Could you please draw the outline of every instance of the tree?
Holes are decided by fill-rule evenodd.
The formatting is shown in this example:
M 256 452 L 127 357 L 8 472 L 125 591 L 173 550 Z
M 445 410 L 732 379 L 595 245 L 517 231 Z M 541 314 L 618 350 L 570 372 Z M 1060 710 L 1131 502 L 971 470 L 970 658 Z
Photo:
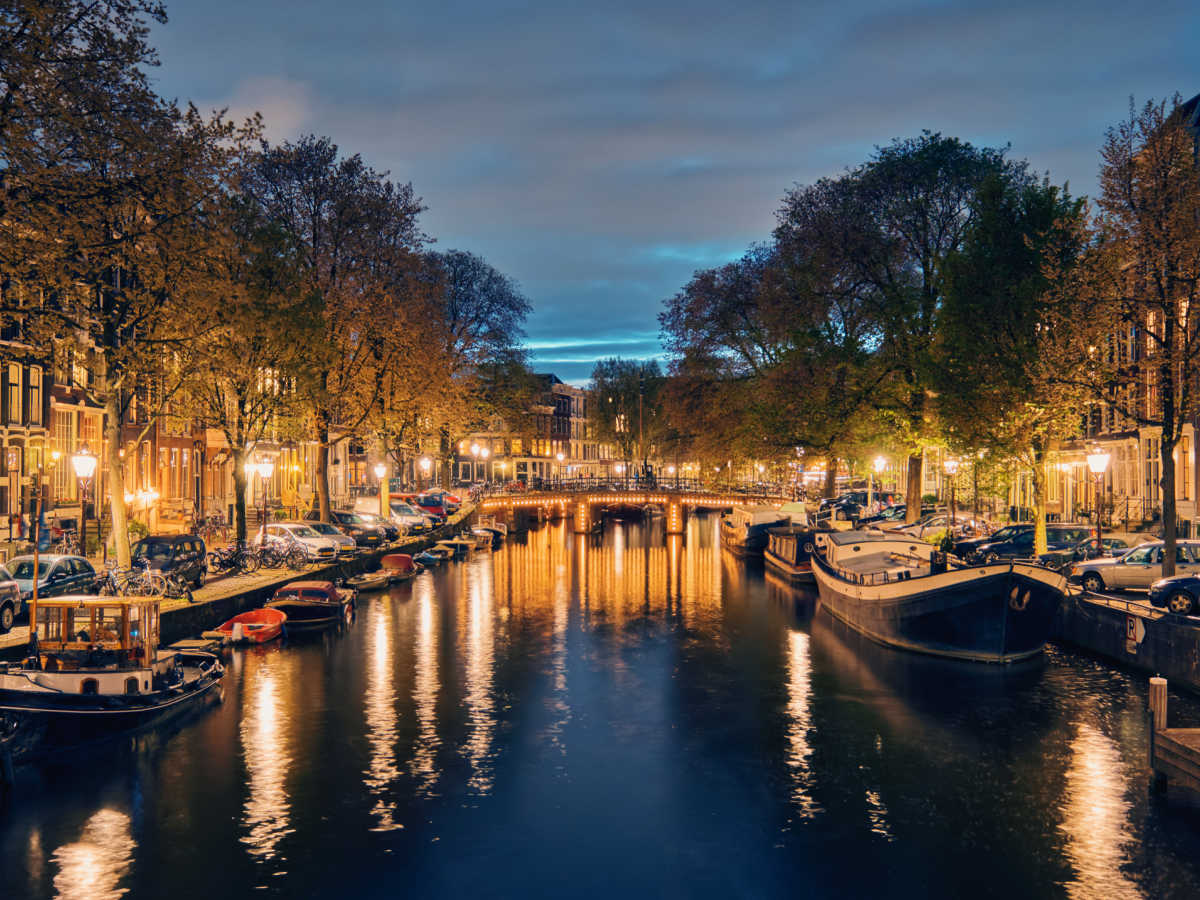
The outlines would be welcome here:
M 640 460 L 641 471 L 645 472 L 652 447 L 659 443 L 665 424 L 662 402 L 665 380 L 657 362 L 612 358 L 598 361 L 593 370 L 589 391 L 591 417 L 597 439 L 612 443 L 620 450 L 627 467 L 632 459 Z
M 307 411 L 311 434 L 317 445 L 316 482 L 321 521 L 330 518 L 329 449 L 336 437 L 356 434 L 377 409 L 382 392 L 396 366 L 437 365 L 441 361 L 423 359 L 421 310 L 409 304 L 411 281 L 425 237 L 418 229 L 417 217 L 424 208 L 409 184 L 397 185 L 366 165 L 359 156 L 339 157 L 338 148 L 327 138 L 307 137 L 273 147 L 263 143 L 261 159 L 247 188 L 251 196 L 297 249 L 296 295 L 314 302 L 321 324 L 302 365 L 294 372 L 298 393 Z
M 947 254 L 944 270 L 944 301 L 938 316 L 933 385 L 937 413 L 953 449 L 1019 460 L 1031 473 L 1035 511 L 1035 553 L 1046 553 L 1046 457 L 1057 442 L 1076 433 L 1090 398 L 1082 383 L 1092 366 L 1097 320 L 1089 314 L 1089 298 L 1078 289 L 1077 268 L 1088 242 L 1085 202 L 1048 183 L 1012 182 L 995 173 L 982 182 L 973 201 L 972 217 L 959 249 Z
M 1129 422 L 1158 431 L 1164 539 L 1163 576 L 1174 574 L 1177 522 L 1175 453 L 1185 426 L 1200 417 L 1200 377 L 1196 364 L 1200 348 L 1200 227 L 1200 169 L 1197 164 L 1196 112 L 1200 97 L 1183 104 L 1178 94 L 1170 100 L 1146 102 L 1139 111 L 1131 105 L 1128 119 L 1107 132 L 1102 154 L 1098 252 L 1095 256 L 1095 288 L 1102 304 L 1098 311 L 1112 327 L 1098 361 L 1096 387 L 1100 397 Z
M 938 312 L 944 296 L 943 267 L 948 254 L 959 248 L 972 218 L 972 201 L 982 180 L 993 173 L 1015 181 L 1024 175 L 1025 164 L 1005 161 L 1005 150 L 985 148 L 925 131 L 921 136 L 878 148 L 871 160 L 838 179 L 838 190 L 843 194 L 837 227 L 825 231 L 823 253 L 846 284 L 853 285 L 873 307 L 880 334 L 879 353 L 887 359 L 894 389 L 881 410 L 909 450 L 907 494 L 911 498 L 921 496 L 923 446 L 937 434 L 930 419 L 929 391 L 931 357 Z M 803 187 L 788 193 L 779 214 L 778 235 L 809 224 L 809 198 Z M 909 503 L 907 513 L 909 522 L 919 516 L 919 504 Z

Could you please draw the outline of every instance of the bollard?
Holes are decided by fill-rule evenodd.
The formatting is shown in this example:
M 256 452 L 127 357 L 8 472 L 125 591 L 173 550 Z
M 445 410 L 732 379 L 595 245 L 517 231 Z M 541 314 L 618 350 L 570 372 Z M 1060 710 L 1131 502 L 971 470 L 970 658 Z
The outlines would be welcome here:
M 1149 699 L 1149 705 L 1152 713 L 1153 731 L 1161 731 L 1166 728 L 1167 716 L 1167 679 L 1158 676 L 1150 678 Z

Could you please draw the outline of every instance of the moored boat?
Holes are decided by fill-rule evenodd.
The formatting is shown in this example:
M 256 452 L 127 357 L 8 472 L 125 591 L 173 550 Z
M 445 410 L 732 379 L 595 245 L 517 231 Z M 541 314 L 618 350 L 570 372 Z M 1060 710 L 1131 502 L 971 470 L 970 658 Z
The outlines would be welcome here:
M 264 643 L 280 637 L 288 616 L 281 610 L 269 608 L 260 608 L 246 611 L 235 616 L 203 635 L 217 637 L 225 643 Z
M 14 763 L 72 750 L 99 740 L 157 725 L 219 699 L 224 668 L 216 655 L 205 652 L 178 652 L 159 648 L 159 601 L 152 597 L 63 596 L 38 601 L 36 633 L 31 639 L 31 656 L 19 663 L 0 663 L 0 734 Z
M 740 555 L 761 555 L 767 544 L 769 529 L 785 525 L 790 520 L 775 507 L 760 506 L 735 506 L 730 514 L 721 518 L 720 523 L 721 542 L 726 548 Z
M 387 554 L 382 558 L 380 574 L 384 575 L 389 583 L 395 584 L 410 580 L 421 571 L 421 567 L 410 554 Z
M 283 611 L 287 616 L 285 631 L 290 634 L 328 629 L 350 621 L 353 615 L 354 591 L 337 588 L 333 583 L 326 581 L 296 581 L 280 587 L 265 607 Z
M 420 552 L 414 556 L 414 561 L 424 566 L 428 566 L 439 565 L 453 556 L 453 550 L 439 550 L 436 546 Z
M 822 606 L 838 619 L 879 643 L 943 657 L 975 661 L 1009 663 L 1041 653 L 1067 583 L 1061 574 L 1036 564 L 1010 561 L 1000 564 L 972 566 L 939 552 L 931 545 L 910 538 L 857 531 L 818 533 L 812 563 Z
M 346 580 L 346 585 L 360 592 L 380 590 L 385 589 L 390 583 L 390 577 L 387 571 L 381 570 L 374 572 L 364 573 Z
M 789 525 L 782 527 L 773 528 L 768 531 L 768 544 L 764 551 L 764 560 L 767 567 L 793 583 L 800 584 L 810 584 L 814 583 L 811 557 L 814 551 L 814 532 L 811 528 Z

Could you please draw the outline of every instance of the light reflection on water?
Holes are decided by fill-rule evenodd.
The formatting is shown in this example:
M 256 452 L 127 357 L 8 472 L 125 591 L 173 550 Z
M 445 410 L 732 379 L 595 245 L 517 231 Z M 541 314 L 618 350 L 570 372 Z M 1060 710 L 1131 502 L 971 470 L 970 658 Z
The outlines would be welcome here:
M 235 654 L 225 690 L 235 700 L 128 756 L 96 754 L 83 774 L 46 776 L 39 799 L 0 817 L 0 898 L 107 900 L 123 895 L 208 900 L 215 896 L 390 896 L 402 888 L 416 896 L 831 896 L 1184 897 L 1200 897 L 1200 828 L 1146 798 L 1144 680 L 1061 650 L 1022 674 L 943 665 L 857 641 L 770 573 L 720 551 L 714 517 L 695 516 L 685 537 L 662 535 L 662 523 L 609 522 L 602 536 L 572 535 L 568 524 L 512 536 L 505 547 L 427 573 L 387 594 L 363 597 L 356 624 L 324 639 Z M 1195 718 L 1200 705 L 1180 701 L 1171 715 Z

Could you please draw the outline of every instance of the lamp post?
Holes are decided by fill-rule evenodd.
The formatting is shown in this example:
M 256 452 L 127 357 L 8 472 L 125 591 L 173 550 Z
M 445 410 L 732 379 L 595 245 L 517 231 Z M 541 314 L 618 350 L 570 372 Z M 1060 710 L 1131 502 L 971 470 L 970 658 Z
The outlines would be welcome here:
M 956 517 L 955 490 L 955 476 L 958 470 L 958 460 L 954 458 L 946 458 L 943 463 L 944 470 L 949 480 L 950 492 L 950 517 L 948 525 L 948 531 L 952 536 Z
M 675 487 L 678 489 L 679 484 L 676 467 L 673 465 L 669 465 L 667 468 L 667 474 L 673 477 L 675 482 Z
M 1096 479 L 1096 493 L 1095 502 L 1096 518 L 1097 554 L 1103 556 L 1101 509 L 1101 495 L 1103 478 L 1111 458 L 1111 454 L 1098 447 L 1086 456 L 1089 469 Z
M 483 481 L 491 481 L 487 474 L 487 461 L 490 455 L 490 449 L 485 445 L 480 448 L 480 458 L 483 462 L 484 467 L 483 472 Z
M 87 492 L 99 461 L 84 443 L 71 458 L 71 463 L 79 485 L 79 491 L 81 511 L 79 530 L 79 536 L 81 555 L 87 557 L 86 528 L 86 508 Z
M 557 481 L 561 482 L 562 478 L 561 473 L 561 464 L 565 458 L 563 453 L 560 451 L 555 454 L 555 458 L 559 465 L 557 471 Z
M 379 484 L 380 498 L 380 517 L 386 519 L 390 518 L 389 497 L 389 486 L 386 479 L 387 471 L 387 466 L 382 461 L 374 465 L 373 470 L 377 478 Z
M 888 461 L 881 455 L 875 458 L 873 462 L 873 470 L 880 483 L 880 488 L 882 491 L 882 474 Z M 875 479 L 869 474 L 868 479 L 869 480 L 867 502 L 868 508 L 872 507 L 872 487 Z
M 424 487 L 428 487 L 428 481 L 432 465 L 432 460 L 426 456 L 422 456 L 419 461 L 419 466 L 421 470 L 423 478 L 425 482 Z
M 472 454 L 473 458 L 470 481 L 473 483 L 477 479 L 476 474 L 476 468 L 481 449 L 477 443 L 473 443 L 470 448 L 470 453 Z

